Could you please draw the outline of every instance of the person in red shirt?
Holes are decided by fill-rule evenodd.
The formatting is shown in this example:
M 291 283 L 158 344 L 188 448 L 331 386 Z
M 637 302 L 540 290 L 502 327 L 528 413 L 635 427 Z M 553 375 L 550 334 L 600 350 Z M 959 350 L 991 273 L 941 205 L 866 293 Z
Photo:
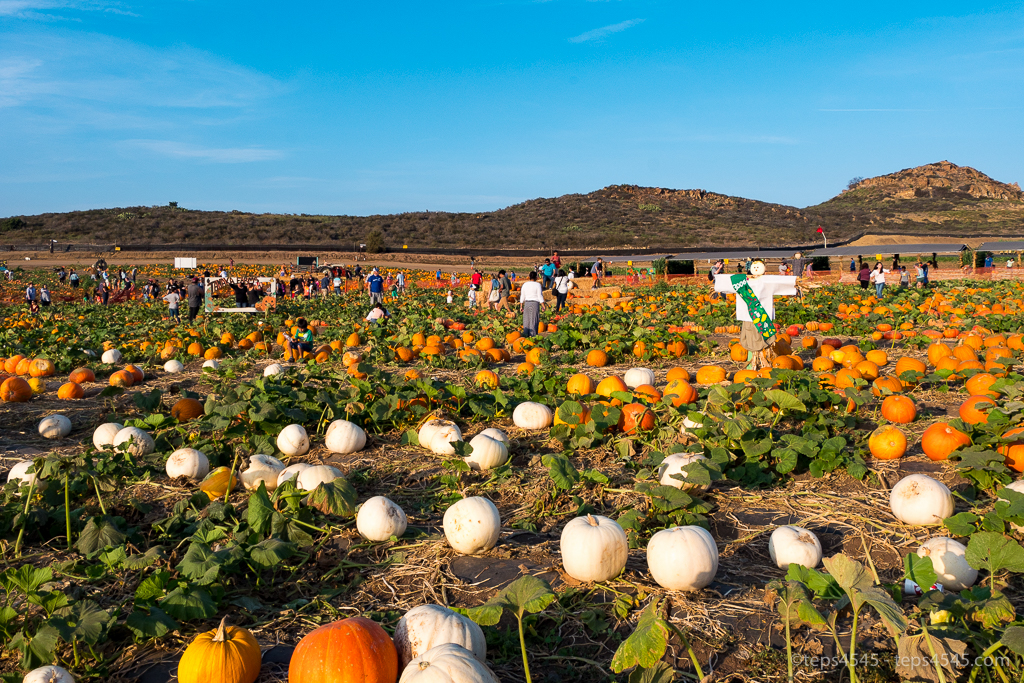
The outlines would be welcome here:
M 561 263 L 559 254 L 557 250 L 552 253 L 551 262 L 555 265 L 556 271 L 561 268 Z
M 482 274 L 479 268 L 474 268 L 474 272 L 471 278 L 471 285 L 475 287 L 474 291 L 480 291 L 482 284 Z

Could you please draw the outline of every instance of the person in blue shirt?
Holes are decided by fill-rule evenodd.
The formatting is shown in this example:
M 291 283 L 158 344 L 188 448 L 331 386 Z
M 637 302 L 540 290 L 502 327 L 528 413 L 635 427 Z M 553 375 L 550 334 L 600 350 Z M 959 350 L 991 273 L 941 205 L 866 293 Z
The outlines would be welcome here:
M 556 268 L 548 257 L 540 268 L 543 277 L 542 282 L 542 289 L 544 290 L 549 289 L 553 285 Z
M 384 280 L 375 267 L 367 279 L 370 302 L 371 306 L 383 303 L 383 296 Z
M 990 254 L 985 258 L 984 263 L 984 267 L 987 268 L 991 268 L 993 267 L 994 259 L 992 255 Z

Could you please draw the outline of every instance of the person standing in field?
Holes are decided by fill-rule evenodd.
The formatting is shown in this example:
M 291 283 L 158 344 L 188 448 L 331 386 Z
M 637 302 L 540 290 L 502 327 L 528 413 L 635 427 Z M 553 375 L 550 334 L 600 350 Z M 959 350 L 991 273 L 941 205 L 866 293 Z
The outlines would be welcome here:
M 371 308 L 376 303 L 383 303 L 383 295 L 384 281 L 375 267 L 367 279 L 367 283 L 369 294 Z
M 47 307 L 51 305 L 51 300 L 50 293 L 47 286 L 43 284 L 40 290 L 40 302 L 43 307 Z
M 80 279 L 76 271 L 72 268 L 69 275 L 69 280 L 70 286 L 73 290 L 78 288 L 80 283 Z
M 563 269 L 559 269 L 553 282 L 553 290 L 556 300 L 555 314 L 559 313 L 564 306 L 571 283 L 566 273 Z
M 554 265 L 556 269 L 561 269 L 561 262 L 559 252 L 555 250 L 552 255 L 551 260 Z
M 858 280 L 862 289 L 868 289 L 871 279 L 871 271 L 866 263 L 862 262 L 858 276 Z
M 25 302 L 30 303 L 36 299 L 36 289 L 34 284 L 30 283 L 27 287 L 25 293 Z
M 596 289 L 600 287 L 600 282 L 605 272 L 603 260 L 599 257 L 590 269 L 590 273 L 593 279 L 593 288 Z
M 406 284 L 404 271 L 399 270 L 396 275 L 396 286 L 398 293 L 404 294 Z
M 179 322 L 180 322 L 179 305 L 181 298 L 176 289 L 171 286 L 168 287 L 168 293 L 163 298 L 163 300 L 168 302 L 169 310 L 168 308 L 169 316 Z
M 471 280 L 471 288 L 475 291 L 479 291 L 482 287 L 483 277 L 479 268 L 475 268 Z M 475 308 L 477 298 L 475 294 L 471 298 L 473 302 L 471 307 Z
M 540 310 L 545 306 L 542 286 L 537 281 L 537 273 L 531 270 L 528 281 L 523 283 L 520 293 L 520 306 L 523 316 L 523 337 L 537 336 L 538 332 Z
M 542 289 L 549 289 L 553 284 L 555 274 L 558 268 L 551 261 L 550 259 L 545 259 L 544 263 L 540 268 L 543 277 L 542 284 Z
M 503 269 L 499 271 L 498 301 L 495 307 L 495 311 L 503 310 L 512 311 L 508 301 L 511 290 L 511 281 Z
M 203 303 L 204 297 L 203 289 L 199 284 L 198 278 L 193 278 L 193 280 L 186 290 L 189 309 L 189 322 L 194 321 Z

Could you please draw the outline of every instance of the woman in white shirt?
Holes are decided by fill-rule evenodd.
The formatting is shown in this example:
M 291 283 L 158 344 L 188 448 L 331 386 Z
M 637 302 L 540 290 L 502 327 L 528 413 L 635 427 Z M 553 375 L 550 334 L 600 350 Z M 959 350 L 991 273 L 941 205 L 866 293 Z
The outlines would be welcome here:
M 529 337 L 536 336 L 538 332 L 540 310 L 544 307 L 543 291 L 541 283 L 537 282 L 537 275 L 535 271 L 530 271 L 528 280 L 522 284 L 520 295 L 520 305 L 523 315 L 523 337 Z
M 884 269 L 882 263 L 878 262 L 871 273 L 870 278 L 871 282 L 875 285 L 876 297 L 880 299 L 882 295 L 885 284 L 885 274 L 891 271 Z
M 554 279 L 553 289 L 556 299 L 556 306 L 555 313 L 559 312 L 565 304 L 570 285 L 570 280 L 563 269 L 559 269 Z

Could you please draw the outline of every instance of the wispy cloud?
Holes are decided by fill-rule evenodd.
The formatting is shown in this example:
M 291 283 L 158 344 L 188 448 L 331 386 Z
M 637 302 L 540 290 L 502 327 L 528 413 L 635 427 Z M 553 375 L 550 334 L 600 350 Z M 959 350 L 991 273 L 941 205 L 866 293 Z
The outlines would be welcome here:
M 931 112 L 936 110 L 930 109 L 920 109 L 908 108 L 904 109 L 898 108 L 823 108 L 817 110 L 823 112 Z
M 24 19 L 39 20 L 64 20 L 73 18 L 55 12 L 59 12 L 63 10 L 80 11 L 98 11 L 134 17 L 138 15 L 124 8 L 123 3 L 117 2 L 106 2 L 99 0 L 0 0 L 0 17 L 6 16 Z
M 638 18 L 594 29 L 573 37 L 569 38 L 569 42 L 576 43 L 580 43 L 598 40 L 612 34 L 626 30 L 643 22 L 646 19 Z
M 253 147 L 235 148 L 213 148 L 167 140 L 128 140 L 123 143 L 132 148 L 148 151 L 156 155 L 170 158 L 199 160 L 213 163 L 232 164 L 266 161 L 282 158 L 284 155 L 283 151 Z

